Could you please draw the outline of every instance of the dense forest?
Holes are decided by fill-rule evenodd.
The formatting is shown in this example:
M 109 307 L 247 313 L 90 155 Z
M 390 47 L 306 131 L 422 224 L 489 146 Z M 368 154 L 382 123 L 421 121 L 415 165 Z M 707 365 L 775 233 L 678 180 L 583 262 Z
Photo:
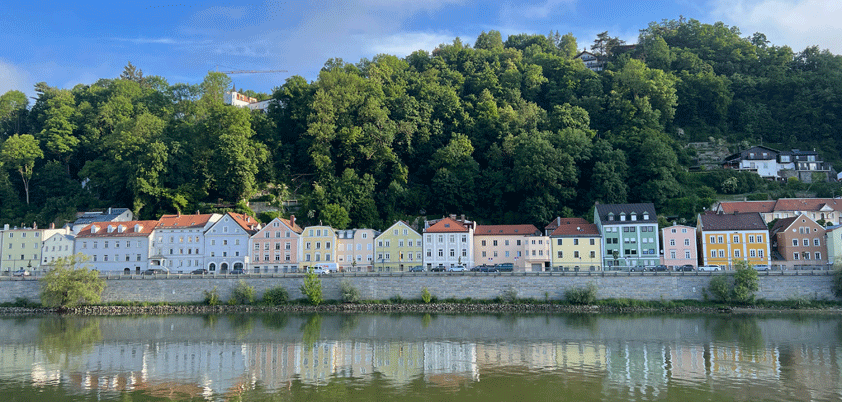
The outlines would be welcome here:
M 257 197 L 277 203 L 291 198 L 300 201 L 299 220 L 330 224 L 337 228 L 368 227 L 383 229 L 396 220 L 419 215 L 464 214 L 482 223 L 544 223 L 556 216 L 587 216 L 594 203 L 654 202 L 660 214 L 689 221 L 723 193 L 759 192 L 768 197 L 791 195 L 804 188 L 795 183 L 766 183 L 753 174 L 721 170 L 689 171 L 696 155 L 686 143 L 703 140 L 737 145 L 774 144 L 784 148 L 816 149 L 838 168 L 842 157 L 842 57 L 812 46 L 797 52 L 786 46 L 772 46 L 761 32 L 745 37 L 736 27 L 682 19 L 652 23 L 641 31 L 635 47 L 603 33 L 587 46 L 607 63 L 603 71 L 593 72 L 574 57 L 582 47 L 571 34 L 519 34 L 503 39 L 498 31 L 482 32 L 472 46 L 456 39 L 431 51 L 420 50 L 404 58 L 384 54 L 355 64 L 329 59 L 313 83 L 294 75 L 270 94 L 246 93 L 273 100 L 268 113 L 223 105 L 223 93 L 231 88 L 230 78 L 211 71 L 200 85 L 170 84 L 161 76 L 146 76 L 130 63 L 120 77 L 62 90 L 39 82 L 33 105 L 20 90 L 0 96 L 0 223 L 64 223 L 77 211 L 110 206 L 129 206 L 140 218 L 155 218 L 164 213 L 207 211 L 222 208 L 246 209 L 244 201 Z M 835 184 L 817 184 L 810 191 L 840 195 Z

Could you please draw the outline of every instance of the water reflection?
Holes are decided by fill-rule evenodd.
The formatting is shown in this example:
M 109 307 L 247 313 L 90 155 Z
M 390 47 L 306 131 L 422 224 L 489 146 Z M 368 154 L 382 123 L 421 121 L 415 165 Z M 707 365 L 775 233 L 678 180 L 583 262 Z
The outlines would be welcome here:
M 21 387 L 63 387 L 80 392 L 103 392 L 117 399 L 135 394 L 167 398 L 258 399 L 256 395 L 274 394 L 280 399 L 322 399 L 326 400 L 403 398 L 476 400 L 499 399 L 509 395 L 514 399 L 540 399 L 538 392 L 551 392 L 551 399 L 590 400 L 666 399 L 809 400 L 842 399 L 840 339 L 842 317 L 714 316 L 623 316 L 546 314 L 524 315 L 301 315 L 267 314 L 245 315 L 120 318 L 41 317 L 26 320 L 0 319 L 0 332 L 6 335 L 0 342 L 0 399 L 17 384 Z M 566 391 L 552 395 L 554 386 Z

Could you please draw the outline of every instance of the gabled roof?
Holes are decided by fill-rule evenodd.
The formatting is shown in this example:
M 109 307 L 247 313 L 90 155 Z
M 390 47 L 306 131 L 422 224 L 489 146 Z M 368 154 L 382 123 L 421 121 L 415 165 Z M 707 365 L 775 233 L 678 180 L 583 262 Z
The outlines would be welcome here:
M 754 212 L 767 213 L 774 211 L 776 203 L 776 201 L 744 201 L 726 202 L 724 201 L 719 204 L 721 209 L 724 214 L 743 213 L 750 213 Z
M 773 236 L 782 230 L 786 230 L 795 220 L 800 217 L 790 217 L 788 218 L 780 219 L 776 221 L 771 230 L 771 233 Z
M 833 198 L 795 198 L 793 199 L 779 199 L 775 205 L 774 211 L 819 211 L 825 206 L 835 211 L 842 211 L 842 200 L 838 200 Z
M 602 225 L 615 224 L 644 223 L 657 223 L 657 216 L 653 203 L 637 203 L 635 204 L 597 204 L 595 207 L 596 211 L 599 216 Z M 620 220 L 620 215 L 625 214 L 628 218 L 632 213 L 636 214 L 636 221 L 631 221 L 630 217 L 623 221 Z M 643 219 L 644 213 L 648 214 L 648 219 Z M 614 216 L 613 221 L 609 219 L 610 214 Z
M 377 234 L 376 238 L 389 234 L 392 229 L 394 227 L 402 224 L 411 231 L 413 235 L 417 236 L 421 236 L 408 222 L 401 220 L 399 220 L 385 230 Z
M 460 222 L 453 219 L 449 217 L 445 217 L 428 228 L 423 231 L 426 233 L 438 233 L 461 232 L 469 232 L 469 228 L 464 225 Z
M 144 221 L 105 222 L 98 222 L 85 226 L 76 236 L 77 238 L 94 237 L 148 237 L 156 227 L 158 221 L 150 220 Z M 139 231 L 135 231 L 135 225 L 139 225 Z M 112 229 L 109 234 L 109 225 Z
M 562 218 L 560 224 L 551 234 L 551 236 L 599 236 L 600 234 L 597 225 L 589 223 L 588 221 L 582 218 Z
M 527 236 L 540 235 L 541 233 L 539 229 L 533 225 L 529 224 L 517 224 L 515 225 L 478 225 L 474 232 L 474 236 L 512 235 Z
M 236 213 L 232 212 L 228 212 L 227 215 L 231 217 L 238 225 L 251 235 L 257 232 L 261 227 L 260 223 L 254 218 L 245 214 Z
M 583 218 L 565 218 L 557 217 L 552 220 L 549 224 L 545 226 L 545 230 L 551 231 L 560 226 L 564 222 L 569 222 L 565 224 L 573 224 L 574 222 L 580 224 L 589 224 L 590 222 Z
M 158 222 L 157 229 L 197 228 L 203 228 L 212 218 L 215 214 L 195 214 L 191 215 L 163 215 Z
M 291 220 L 278 217 L 276 219 L 285 225 L 289 228 L 294 232 L 300 234 L 303 232 L 303 228 L 302 228 L 296 223 L 293 224 Z
M 769 230 L 764 222 L 760 214 L 755 212 L 754 213 L 721 214 L 701 215 L 699 224 L 703 232 L 704 231 L 742 230 Z
M 51 236 L 44 241 L 49 241 L 54 239 L 58 240 L 66 240 L 72 242 L 75 240 L 75 236 L 71 234 L 68 234 L 56 233 Z

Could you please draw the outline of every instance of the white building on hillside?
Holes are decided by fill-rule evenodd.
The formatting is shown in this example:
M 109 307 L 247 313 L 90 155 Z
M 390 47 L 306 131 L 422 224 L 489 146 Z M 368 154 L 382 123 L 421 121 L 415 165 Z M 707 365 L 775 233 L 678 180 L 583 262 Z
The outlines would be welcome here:
M 51 236 L 47 239 L 43 241 L 41 261 L 41 269 L 44 270 L 49 269 L 52 264 L 58 259 L 68 257 L 74 254 L 74 245 L 75 237 L 73 234 L 57 233 Z
M 219 214 L 205 214 L 183 215 L 163 215 L 155 228 L 153 236 L 152 254 L 150 258 L 150 268 L 164 268 L 173 273 L 188 272 L 205 266 L 205 232 L 217 221 L 223 217 Z

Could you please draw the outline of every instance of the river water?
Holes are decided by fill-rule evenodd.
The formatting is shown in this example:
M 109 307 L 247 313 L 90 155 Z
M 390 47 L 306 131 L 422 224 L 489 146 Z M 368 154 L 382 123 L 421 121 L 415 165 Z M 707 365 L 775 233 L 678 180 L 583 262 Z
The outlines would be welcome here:
M 265 314 L 121 317 L 28 317 L 0 318 L 0 401 L 135 401 L 158 400 L 331 401 L 335 400 L 464 401 L 758 401 L 787 401 L 842 400 L 842 316 L 833 314 L 691 315 L 644 314 L 640 315 L 554 314 Z

